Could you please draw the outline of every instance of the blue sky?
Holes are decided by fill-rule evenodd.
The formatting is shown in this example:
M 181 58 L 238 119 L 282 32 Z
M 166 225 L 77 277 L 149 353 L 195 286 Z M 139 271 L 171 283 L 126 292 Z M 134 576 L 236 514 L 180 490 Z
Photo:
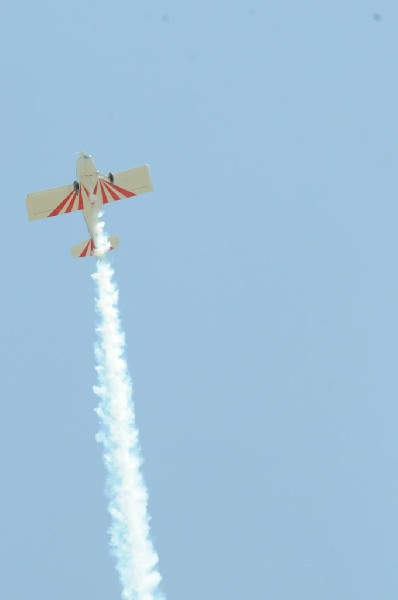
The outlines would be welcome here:
M 76 153 L 83 149 L 93 155 L 100 172 L 116 171 L 147 162 L 151 166 L 155 193 L 109 207 L 105 215 L 108 231 L 121 237 L 121 246 L 113 256 L 126 335 L 152 515 L 152 530 L 168 600 L 254 597 L 277 600 L 396 599 L 398 584 L 397 379 L 397 191 L 398 89 L 396 78 L 398 7 L 390 0 L 209 2 L 64 2 L 37 1 L 5 6 L 0 44 L 2 161 L 3 283 L 0 306 L 3 417 L 0 422 L 0 521 L 1 599 L 103 600 L 120 597 L 119 582 L 108 550 L 105 475 L 95 434 L 94 309 L 93 262 L 71 260 L 68 249 L 86 237 L 82 216 L 74 214 L 44 222 L 27 222 L 24 194 L 74 181 Z

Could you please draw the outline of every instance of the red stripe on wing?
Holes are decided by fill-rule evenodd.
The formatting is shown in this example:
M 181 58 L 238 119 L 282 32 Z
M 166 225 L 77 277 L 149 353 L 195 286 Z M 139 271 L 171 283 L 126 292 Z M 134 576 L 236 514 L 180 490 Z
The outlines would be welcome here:
M 66 205 L 69 201 L 70 201 L 71 197 L 76 193 L 72 190 L 61 202 L 48 216 L 49 217 L 56 216 L 60 214 L 60 213 Z
M 77 197 L 77 196 L 76 192 L 74 192 L 72 197 L 66 209 L 65 208 L 65 213 L 68 213 L 72 211 L 73 209 L 74 204 Z
M 78 205 L 77 209 L 80 210 L 82 210 L 84 206 L 83 204 L 83 200 L 82 187 L 80 186 L 78 198 Z
M 118 196 L 112 188 L 112 185 L 107 182 L 104 181 L 102 182 L 105 188 L 109 193 L 113 199 L 114 200 L 120 200 L 120 196 Z
M 104 186 L 102 180 L 100 180 L 100 191 L 101 189 L 102 200 L 103 204 L 105 204 L 109 202 L 108 198 L 107 198 Z
M 113 189 L 115 189 L 126 198 L 134 196 L 136 196 L 136 194 L 135 193 L 128 190 L 120 187 L 113 183 L 114 184 L 109 184 L 107 185 L 111 185 Z

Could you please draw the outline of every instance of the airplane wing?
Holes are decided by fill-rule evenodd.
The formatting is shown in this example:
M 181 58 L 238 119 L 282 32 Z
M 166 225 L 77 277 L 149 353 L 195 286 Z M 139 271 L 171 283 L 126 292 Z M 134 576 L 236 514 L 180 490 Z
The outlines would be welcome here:
M 26 200 L 28 214 L 30 221 L 64 214 L 83 209 L 85 200 L 89 198 L 89 192 L 83 184 L 77 191 L 73 185 L 67 185 L 27 195 Z M 100 201 L 105 204 L 124 198 L 132 197 L 139 194 L 152 191 L 152 185 L 148 164 L 116 173 L 108 178 L 99 175 L 94 191 Z
M 133 197 L 139 194 L 153 191 L 150 173 L 148 165 L 138 167 L 118 172 L 109 176 L 108 178 L 100 176 L 95 187 L 94 192 L 104 205 L 105 204 L 125 198 Z
M 89 197 L 88 189 L 84 186 L 80 186 L 80 189 L 76 191 L 73 185 L 68 185 L 29 194 L 26 197 L 26 202 L 28 214 L 30 220 L 36 220 L 68 213 L 78 210 L 84 209 L 84 198 Z

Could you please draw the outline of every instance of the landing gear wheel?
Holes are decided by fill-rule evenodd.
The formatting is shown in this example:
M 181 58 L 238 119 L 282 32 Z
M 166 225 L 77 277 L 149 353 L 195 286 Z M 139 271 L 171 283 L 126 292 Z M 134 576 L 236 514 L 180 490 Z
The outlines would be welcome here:
M 110 172 L 109 171 L 108 178 L 111 184 L 112 183 L 113 185 L 114 181 L 114 175 Z
M 76 181 L 74 181 L 73 184 L 74 191 L 77 193 L 79 192 L 80 186 L 78 182 Z

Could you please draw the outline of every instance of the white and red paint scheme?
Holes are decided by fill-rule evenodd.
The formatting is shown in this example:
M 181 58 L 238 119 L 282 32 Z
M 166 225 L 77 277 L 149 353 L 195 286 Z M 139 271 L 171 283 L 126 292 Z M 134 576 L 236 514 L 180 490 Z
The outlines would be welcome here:
M 72 247 L 72 255 L 76 257 L 82 257 L 95 255 L 95 230 L 96 216 L 100 207 L 106 204 L 153 190 L 148 164 L 105 176 L 98 172 L 91 156 L 81 152 L 76 163 L 77 180 L 72 184 L 30 194 L 26 198 L 27 209 L 30 220 L 35 220 L 62 215 L 79 210 L 83 211 L 84 216 L 91 239 Z M 114 236 L 109 239 L 111 249 L 118 246 L 119 242 L 118 237 Z

